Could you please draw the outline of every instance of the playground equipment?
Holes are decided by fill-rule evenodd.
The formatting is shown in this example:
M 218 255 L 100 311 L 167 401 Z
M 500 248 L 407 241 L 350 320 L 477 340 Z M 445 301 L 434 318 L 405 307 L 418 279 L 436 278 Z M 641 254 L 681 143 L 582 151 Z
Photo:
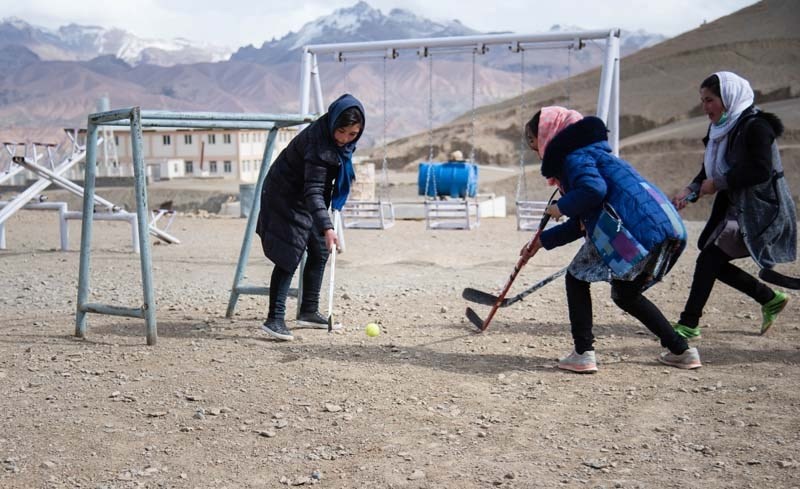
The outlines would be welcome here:
M 378 195 L 376 200 L 363 200 L 349 199 L 343 208 L 341 214 L 341 218 L 345 228 L 370 229 L 386 229 L 392 227 L 395 222 L 394 208 L 389 195 L 387 160 L 387 92 L 386 59 L 384 56 L 383 60 L 382 83 L 382 117 L 383 121 L 382 130 L 382 139 L 383 153 L 380 182 L 378 188 Z M 345 63 L 346 59 L 341 61 Z
M 243 285 L 242 283 L 255 229 L 261 198 L 261 191 L 279 128 L 309 123 L 315 120 L 314 116 L 287 114 L 258 114 L 156 111 L 132 107 L 90 114 L 87 126 L 86 163 L 83 200 L 80 261 L 75 336 L 83 338 L 86 334 L 88 313 L 141 318 L 145 320 L 147 345 L 155 345 L 157 341 L 156 307 L 153 287 L 151 245 L 146 237 L 149 229 L 149 221 L 147 211 L 147 190 L 142 150 L 142 127 L 254 129 L 269 131 L 251 209 L 249 214 L 226 315 L 231 318 L 240 294 L 268 295 L 268 288 Z M 130 125 L 136 201 L 136 220 L 139 241 L 143 296 L 142 307 L 129 307 L 89 302 L 91 255 L 91 244 L 93 228 L 93 208 L 97 162 L 96 152 L 99 128 L 104 125 L 117 126 Z
M 399 57 L 403 51 L 415 51 L 418 58 L 429 58 L 429 118 L 432 113 L 432 60 L 435 53 L 471 52 L 473 57 L 473 123 L 472 128 L 474 141 L 474 127 L 475 57 L 486 53 L 489 46 L 505 46 L 512 51 L 523 53 L 526 49 L 557 48 L 566 48 L 569 57 L 573 49 L 580 49 L 586 41 L 605 40 L 604 55 L 595 114 L 606 123 L 609 130 L 609 143 L 614 154 L 618 154 L 619 142 L 619 87 L 620 33 L 619 29 L 539 34 L 503 34 L 410 39 L 311 45 L 304 46 L 302 56 L 300 112 L 308 113 L 312 97 L 318 114 L 325 110 L 321 85 L 318 56 L 329 53 L 338 61 L 373 58 L 382 58 L 385 63 Z M 531 212 L 538 216 L 538 209 L 527 206 L 527 197 L 518 191 L 519 213 L 518 228 L 536 227 L 538 217 L 526 215 Z M 426 213 L 445 205 L 441 199 L 426 199 Z M 465 219 L 471 212 L 468 205 L 458 202 L 464 219 L 463 230 L 474 224 Z M 469 161 L 474 164 L 474 143 Z M 429 154 L 428 163 L 432 163 L 433 155 Z M 432 129 L 429 122 L 429 132 L 432 138 Z
M 544 212 L 547 206 L 547 201 L 530 199 L 525 170 L 525 154 L 528 147 L 528 143 L 525 133 L 525 126 L 530 116 L 525 98 L 526 86 L 525 82 L 526 48 L 518 44 L 512 51 L 516 50 L 520 56 L 520 122 L 521 134 L 519 148 L 519 175 L 517 185 L 515 203 L 515 211 L 517 222 L 517 231 L 533 231 L 537 229 L 545 214 Z M 566 47 L 567 57 L 567 74 L 565 82 L 567 107 L 571 106 L 570 87 L 572 51 L 581 49 L 585 46 L 581 39 L 577 39 Z M 543 45 L 542 49 L 552 49 L 548 46 Z
M 67 210 L 66 203 L 45 203 L 40 193 L 52 183 L 79 197 L 84 197 L 84 188 L 62 176 L 76 164 L 85 159 L 87 151 L 85 146 L 78 144 L 77 139 L 67 132 L 73 144 L 72 151 L 60 164 L 56 165 L 54 159 L 55 144 L 39 143 L 28 144 L 11 142 L 4 143 L 5 148 L 11 156 L 11 163 L 16 166 L 5 174 L 15 174 L 25 169 L 37 176 L 37 180 L 11 200 L 0 203 L 0 249 L 6 249 L 5 222 L 15 213 L 21 209 L 46 210 L 55 210 L 59 212 L 59 217 L 62 251 L 68 250 L 68 227 L 65 221 L 82 219 L 82 213 Z M 94 220 L 121 221 L 130 223 L 132 248 L 136 254 L 140 251 L 138 232 L 135 225 L 136 215 L 124 210 L 119 206 L 95 194 L 93 200 L 95 207 Z M 150 234 L 166 243 L 175 244 L 181 243 L 178 239 L 166 232 L 171 222 L 163 229 L 157 227 L 156 222 L 162 215 L 153 215 L 148 230 Z M 44 154 L 36 149 L 46 148 L 47 166 L 37 164 Z M 20 146 L 24 147 L 27 155 L 29 146 L 32 156 L 16 155 L 16 151 Z M 97 145 L 101 145 L 105 140 L 98 138 Z M 38 202 L 30 203 L 35 198 Z

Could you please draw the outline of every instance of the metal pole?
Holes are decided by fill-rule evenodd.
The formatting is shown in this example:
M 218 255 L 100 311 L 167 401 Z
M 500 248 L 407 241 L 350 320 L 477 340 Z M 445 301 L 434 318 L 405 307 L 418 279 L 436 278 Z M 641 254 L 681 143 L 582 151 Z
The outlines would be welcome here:
M 610 131 L 610 142 L 613 153 L 618 156 L 619 152 L 620 129 L 619 122 L 620 90 L 620 41 L 618 37 L 612 37 L 611 49 L 614 61 L 612 81 L 611 101 L 611 105 L 609 113 L 609 122 L 608 126 Z
M 49 181 L 60 186 L 69 192 L 79 197 L 84 197 L 84 189 L 70 180 L 67 179 L 46 168 L 36 165 L 24 160 L 17 162 L 28 170 Z M 95 194 L 94 201 L 112 211 L 117 206 L 109 201 Z
M 93 219 L 96 167 L 97 135 L 97 126 L 91 120 L 91 115 L 87 124 L 86 159 L 86 166 L 84 174 L 84 193 L 82 215 L 81 242 L 79 272 L 75 336 L 85 339 L 86 327 L 86 318 L 88 311 L 84 308 L 88 301 L 90 272 L 91 244 Z
M 581 31 L 540 34 L 494 34 L 467 36 L 457 36 L 437 38 L 423 38 L 360 42 L 310 45 L 305 46 L 304 51 L 318 54 L 375 51 L 379 51 L 426 48 L 471 47 L 481 44 L 488 45 L 522 43 L 555 43 L 577 39 L 604 39 L 617 32 L 617 29 L 609 30 Z
M 311 67 L 312 60 L 310 52 L 306 49 L 303 50 L 301 61 L 300 99 L 300 113 L 306 114 L 309 110 L 310 87 Z
M 59 223 L 61 239 L 61 251 L 68 251 L 69 235 L 69 229 L 67 221 L 65 217 L 65 213 L 67 212 L 67 204 L 63 202 L 63 206 L 59 207 Z
M 311 76 L 314 83 L 315 94 L 316 112 L 318 114 L 322 114 L 325 112 L 325 108 L 323 100 L 323 96 L 321 86 L 319 67 L 316 54 L 312 54 L 312 69 Z
M 601 74 L 601 79 L 599 88 L 597 108 L 597 115 L 604 123 L 608 124 L 608 118 L 611 100 L 611 95 L 613 78 L 614 60 L 614 56 L 612 47 L 615 37 L 612 32 L 606 39 L 606 46 L 603 66 Z
M 260 210 L 262 189 L 267 173 L 268 169 L 271 164 L 274 145 L 278 132 L 278 128 L 273 128 L 269 132 L 254 192 L 251 209 L 249 215 L 242 244 L 226 313 L 226 318 L 232 318 L 235 310 L 239 295 L 243 292 L 243 286 L 241 286 L 245 271 Z M 254 290 L 252 287 L 246 290 Z
M 130 130 L 132 146 L 132 158 L 134 165 L 135 190 L 142 280 L 143 290 L 143 312 L 146 325 L 147 345 L 155 345 L 157 340 L 156 309 L 153 286 L 151 249 L 149 237 L 149 217 L 147 205 L 147 197 L 146 174 L 142 152 L 142 132 L 140 108 L 134 107 L 131 114 Z

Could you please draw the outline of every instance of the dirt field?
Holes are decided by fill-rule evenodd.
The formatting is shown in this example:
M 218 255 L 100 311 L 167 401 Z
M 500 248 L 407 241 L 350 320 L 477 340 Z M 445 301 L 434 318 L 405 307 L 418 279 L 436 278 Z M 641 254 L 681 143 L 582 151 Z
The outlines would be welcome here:
M 684 372 L 655 362 L 660 349 L 654 337 L 610 301 L 608 285 L 593 286 L 599 374 L 584 376 L 557 371 L 554 359 L 572 349 L 562 279 L 518 304 L 501 310 L 485 335 L 474 334 L 465 319 L 461 291 L 466 285 L 496 292 L 506 279 L 528 234 L 515 231 L 514 218 L 485 220 L 476 231 L 425 231 L 423 222 L 405 221 L 384 232 L 348 231 L 346 252 L 337 259 L 335 315 L 346 327 L 340 334 L 297 329 L 294 343 L 274 342 L 258 330 L 266 312 L 266 297 L 243 296 L 233 320 L 223 318 L 245 224 L 241 219 L 179 217 L 171 230 L 184 244 L 153 247 L 159 341 L 155 347 L 145 346 L 144 321 L 90 314 L 87 339 L 74 338 L 80 224 L 71 222 L 71 252 L 56 251 L 58 236 L 55 216 L 24 210 L 7 223 L 8 250 L 0 252 L 0 488 L 267 488 L 306 485 L 334 488 L 732 488 L 800 488 L 800 317 L 797 293 L 769 335 L 758 337 L 759 306 L 722 285 L 715 290 L 703 321 L 703 339 L 698 342 L 704 368 Z M 92 301 L 134 307 L 142 302 L 138 257 L 129 252 L 129 230 L 119 223 L 97 222 L 92 265 Z M 696 252 L 690 248 L 667 279 L 647 294 L 674 320 L 686 299 Z M 578 245 L 537 255 L 523 272 L 513 290 L 517 291 L 567 264 Z M 247 283 L 264 285 L 271 269 L 256 247 L 248 265 Z M 384 331 L 374 339 L 363 334 L 366 323 L 378 322 Z M 689 226 L 693 241 L 701 228 L 695 223 Z

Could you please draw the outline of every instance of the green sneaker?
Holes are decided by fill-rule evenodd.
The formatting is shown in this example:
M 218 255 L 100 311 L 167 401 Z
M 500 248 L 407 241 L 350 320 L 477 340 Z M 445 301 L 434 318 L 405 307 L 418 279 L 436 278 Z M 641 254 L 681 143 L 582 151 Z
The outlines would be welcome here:
M 768 329 L 772 326 L 779 313 L 784 309 L 788 302 L 788 296 L 778 290 L 773 293 L 775 294 L 774 298 L 762 306 L 762 324 L 760 334 L 762 335 L 766 333 Z
M 694 339 L 701 339 L 701 334 L 699 326 L 694 328 L 692 327 L 686 326 L 676 322 L 677 323 L 672 323 L 672 327 L 677 334 L 685 339 L 689 340 Z

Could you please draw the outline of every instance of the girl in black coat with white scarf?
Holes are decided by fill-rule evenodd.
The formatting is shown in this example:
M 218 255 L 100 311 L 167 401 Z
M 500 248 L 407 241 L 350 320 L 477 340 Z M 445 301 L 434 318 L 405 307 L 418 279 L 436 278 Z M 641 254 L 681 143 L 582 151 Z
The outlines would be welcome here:
M 770 269 L 777 264 L 795 261 L 797 236 L 795 204 L 784 177 L 776 140 L 783 132 L 783 125 L 776 115 L 762 111 L 753 105 L 754 93 L 748 81 L 731 72 L 721 71 L 710 76 L 701 83 L 700 90 L 702 106 L 710 121 L 703 166 L 693 181 L 672 199 L 679 210 L 703 195 L 716 195 L 711 215 L 699 239 L 699 253 L 689 297 L 678 322 L 672 325 L 677 333 L 688 339 L 700 337 L 699 319 L 717 279 L 747 295 L 760 304 L 762 314 L 761 335 L 767 331 L 788 302 L 788 296 L 781 291 L 772 289 L 732 263 L 733 259 L 751 257 L 762 269 Z

